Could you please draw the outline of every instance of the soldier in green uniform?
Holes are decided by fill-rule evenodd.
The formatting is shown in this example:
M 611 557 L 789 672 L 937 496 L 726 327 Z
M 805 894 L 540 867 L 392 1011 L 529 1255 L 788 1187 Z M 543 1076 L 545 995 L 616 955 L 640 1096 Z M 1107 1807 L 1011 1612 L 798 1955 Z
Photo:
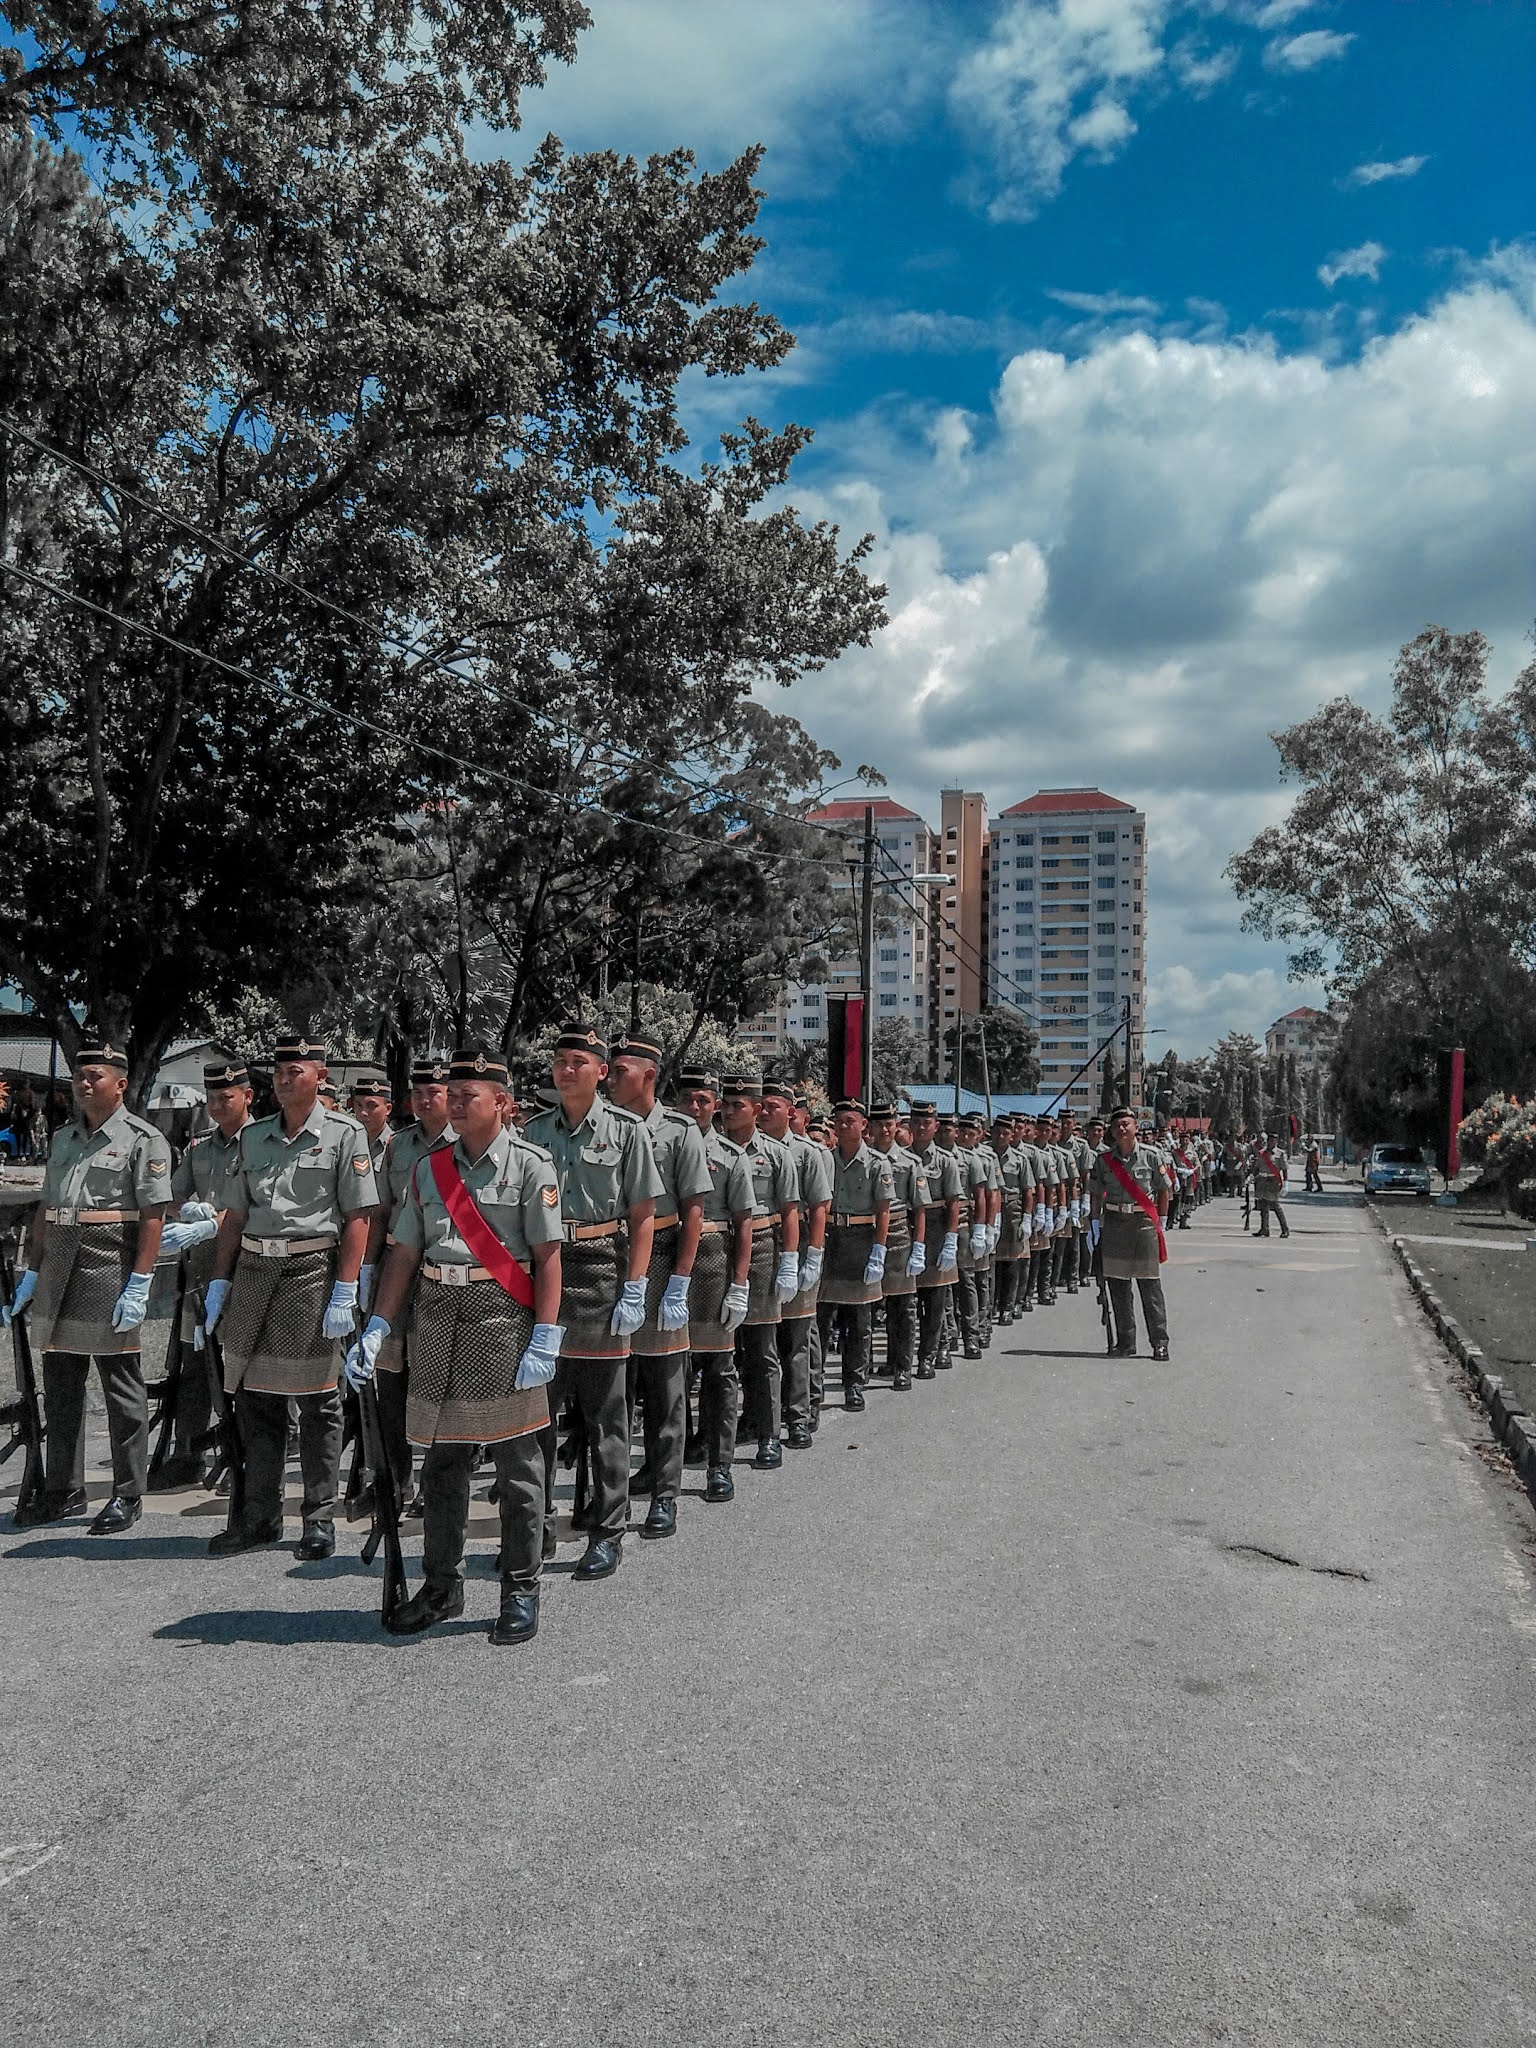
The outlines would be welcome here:
M 366 1135 L 354 1118 L 324 1108 L 318 1094 L 326 1073 L 326 1048 L 303 1033 L 291 1033 L 274 1046 L 273 1088 L 280 1110 L 245 1127 L 225 1184 L 227 1206 L 215 1241 L 214 1274 L 205 1293 L 205 1329 L 221 1326 L 226 1392 L 236 1398 L 245 1448 L 246 1506 L 244 1521 L 212 1537 L 210 1555 L 228 1555 L 281 1540 L 288 1402 L 298 1403 L 304 1527 L 296 1554 L 304 1562 L 332 1556 L 342 1434 L 342 1408 L 338 1385 L 342 1345 L 355 1334 L 360 1273 L 378 1193 Z
M 799 1293 L 799 1176 L 793 1152 L 758 1128 L 763 1090 L 758 1078 L 741 1075 L 724 1080 L 721 1118 L 726 1136 L 742 1148 L 755 1192 L 748 1310 L 736 1333 L 737 1370 L 759 1433 L 755 1466 L 774 1470 L 783 1462 L 780 1441 L 781 1372 L 778 1347 L 778 1326 L 784 1305 Z M 709 1465 L 706 1480 L 706 1500 L 728 1500 L 734 1491 L 727 1463 Z M 728 1447 L 734 1453 L 734 1433 Z
M 955 1144 L 965 1178 L 968 1213 L 962 1217 L 954 1307 L 958 1318 L 964 1358 L 974 1361 L 982 1356 L 982 1283 L 979 1277 L 990 1254 L 991 1199 L 989 1162 L 978 1146 L 982 1127 L 980 1118 L 967 1113 L 956 1124 Z
M 797 1170 L 799 1226 L 799 1289 L 782 1307 L 776 1336 L 782 1377 L 782 1416 L 788 1448 L 809 1448 L 812 1437 L 812 1416 L 821 1406 L 821 1357 L 816 1312 L 832 1186 L 831 1162 L 827 1149 L 793 1127 L 797 1118 L 806 1125 L 810 1116 L 786 1084 L 765 1079 L 759 1125 L 765 1135 L 787 1145 Z
M 1028 1197 L 1032 1190 L 1032 1178 L 1020 1139 L 1019 1120 L 1001 1113 L 993 1119 L 993 1151 L 998 1155 L 1003 1185 L 998 1235 L 994 1255 L 994 1318 L 999 1327 L 1010 1327 L 1016 1319 L 1020 1263 L 1028 1257 Z
M 561 1224 L 556 1172 L 548 1154 L 503 1125 L 509 1074 L 499 1050 L 479 1044 L 456 1051 L 448 1067 L 447 1096 L 455 1138 L 418 1153 L 393 1218 L 391 1245 L 379 1287 L 378 1311 L 346 1354 L 346 1376 L 356 1386 L 366 1382 L 414 1287 L 417 1293 L 406 1416 L 410 1439 L 423 1448 L 424 1543 L 422 1587 L 390 1617 L 394 1633 L 414 1634 L 464 1611 L 463 1565 L 472 1476 L 481 1444 L 492 1452 L 500 1520 L 500 1610 L 489 1639 L 500 1646 L 528 1641 L 537 1632 L 546 1472 L 540 1435 L 549 1417 L 547 1390 L 560 1356 Z
M 916 1379 L 934 1379 L 937 1370 L 950 1368 L 947 1306 L 957 1274 L 961 1206 L 965 1193 L 965 1181 L 958 1153 L 940 1148 L 937 1143 L 938 1117 L 934 1103 L 919 1099 L 911 1104 L 912 1148 L 924 1174 L 929 1199 L 924 1224 L 924 1243 L 932 1248 L 917 1279 L 919 1333 Z
M 1035 1299 L 1038 1306 L 1054 1306 L 1057 1299 L 1056 1275 L 1059 1257 L 1056 1249 L 1062 1220 L 1069 1212 L 1070 1182 L 1064 1179 L 1062 1158 L 1056 1140 L 1056 1125 L 1053 1113 L 1045 1112 L 1036 1117 L 1036 1145 L 1041 1158 L 1043 1205 L 1038 1197 L 1035 1214 L 1038 1220 Z
M 214 1240 L 225 1207 L 224 1180 L 238 1157 L 240 1133 L 251 1120 L 252 1088 L 247 1067 L 228 1055 L 204 1065 L 202 1075 L 207 1108 L 213 1127 L 193 1140 L 172 1173 L 172 1195 L 180 1207 L 164 1227 L 160 1253 L 186 1254 L 180 1334 L 184 1355 L 174 1418 L 174 1452 L 151 1482 L 151 1490 L 164 1490 L 204 1480 L 207 1467 L 203 1448 L 212 1422 L 212 1385 L 208 1371 L 188 1368 L 187 1355 L 200 1351 L 203 1342 L 200 1301 L 213 1274 Z
M 661 1181 L 647 1281 L 645 1319 L 632 1336 L 629 1386 L 643 1409 L 644 1464 L 629 1484 L 629 1492 L 650 1491 L 651 1501 L 641 1534 L 650 1539 L 669 1538 L 676 1529 L 676 1498 L 682 1475 L 686 1433 L 691 1281 L 703 1232 L 703 1198 L 714 1186 L 701 1133 L 691 1115 L 656 1102 L 656 1084 L 663 1055 L 660 1044 L 635 1032 L 614 1049 L 606 1084 L 609 1100 L 643 1121 Z
M 1093 1156 L 1084 1138 L 1075 1130 L 1075 1116 L 1070 1107 L 1063 1107 L 1060 1122 L 1060 1146 L 1073 1165 L 1074 1193 L 1069 1204 L 1070 1230 L 1063 1254 L 1063 1268 L 1068 1293 L 1076 1294 L 1087 1277 L 1091 1260 L 1091 1248 L 1088 1243 L 1088 1178 Z
M 887 1365 L 895 1391 L 912 1387 L 918 1336 L 917 1284 L 927 1264 L 926 1229 L 930 1195 L 927 1176 L 915 1152 L 897 1142 L 897 1114 L 893 1103 L 879 1102 L 870 1105 L 867 1134 L 869 1148 L 884 1158 L 891 1169 L 894 1185 L 881 1286 L 886 1316 Z
M 419 1160 L 452 1145 L 457 1135 L 448 1115 L 449 1062 L 430 1054 L 412 1065 L 410 1076 L 410 1106 L 414 1121 L 388 1137 L 379 1185 L 384 1200 L 371 1225 L 365 1275 L 376 1273 L 381 1255 L 394 1241 L 394 1225 Z M 407 1293 L 378 1352 L 375 1384 L 381 1427 L 397 1478 L 409 1501 L 413 1455 L 406 1427 L 406 1415 L 411 1327 L 411 1297 Z M 370 1291 L 366 1281 L 360 1290 L 363 1308 L 369 1305 Z M 406 1512 L 415 1512 L 418 1504 L 412 1501 Z
M 105 1038 L 89 1035 L 71 1065 L 74 1114 L 52 1136 L 40 1205 L 33 1214 L 28 1256 L 2 1320 L 7 1324 L 30 1303 L 33 1345 L 41 1352 L 47 1428 L 44 1488 L 16 1518 L 21 1526 L 43 1525 L 86 1510 L 84 1473 L 86 1397 L 92 1358 L 101 1382 L 111 1445 L 114 1491 L 88 1527 L 91 1534 L 118 1534 L 139 1521 L 147 1478 L 149 1422 L 147 1394 L 139 1360 L 140 1335 L 172 1186 L 170 1150 L 157 1128 L 126 1110 L 128 1055 Z
M 1154 1360 L 1165 1360 L 1169 1357 L 1168 1324 L 1160 1273 L 1164 1249 L 1163 1230 L 1171 1188 L 1170 1177 L 1156 1148 L 1137 1142 L 1135 1111 L 1121 1106 L 1110 1119 L 1110 1146 L 1094 1161 L 1090 1183 L 1092 1219 L 1099 1227 L 1102 1268 L 1108 1287 L 1116 1333 L 1115 1356 L 1128 1357 L 1136 1355 L 1136 1326 L 1131 1282 L 1135 1280 L 1140 1293 Z
M 756 1202 L 753 1175 L 744 1150 L 714 1126 L 721 1095 L 718 1079 L 702 1068 L 684 1069 L 678 1079 L 677 1107 L 693 1118 L 701 1134 L 712 1186 L 703 1198 L 701 1234 L 690 1298 L 691 1366 L 699 1381 L 699 1449 L 707 1468 L 706 1499 L 718 1503 L 734 1498 L 730 1468 L 736 1440 L 740 1390 L 734 1338 L 748 1311 Z
M 834 1107 L 833 1189 L 829 1214 L 826 1257 L 817 1312 L 824 1352 L 830 1348 L 839 1320 L 844 1407 L 851 1411 L 863 1410 L 872 1339 L 872 1306 L 880 1297 L 886 1261 L 886 1244 L 895 1189 L 890 1163 L 866 1144 L 867 1114 L 864 1103 L 854 1098 L 843 1098 Z
M 603 1579 L 618 1568 L 626 1525 L 630 1463 L 626 1370 L 633 1334 L 643 1324 L 657 1200 L 663 1189 L 647 1131 L 641 1119 L 605 1100 L 598 1090 L 608 1071 L 608 1045 L 594 1026 L 578 1021 L 564 1026 L 556 1040 L 551 1075 L 561 1103 L 527 1120 L 524 1136 L 551 1154 L 558 1178 L 563 1236 L 561 1321 L 566 1331 L 550 1402 L 551 1422 L 543 1433 L 547 1473 L 552 1481 L 556 1444 L 555 1421 L 566 1399 L 572 1402 L 587 1443 L 592 1467 L 592 1498 L 587 1525 L 588 1547 L 573 1575 L 579 1580 Z
M 381 1070 L 371 1067 L 360 1070 L 349 1086 L 347 1110 L 363 1127 L 367 1135 L 377 1185 L 383 1189 L 385 1162 L 389 1144 L 394 1134 L 390 1122 L 392 1095 L 388 1080 Z

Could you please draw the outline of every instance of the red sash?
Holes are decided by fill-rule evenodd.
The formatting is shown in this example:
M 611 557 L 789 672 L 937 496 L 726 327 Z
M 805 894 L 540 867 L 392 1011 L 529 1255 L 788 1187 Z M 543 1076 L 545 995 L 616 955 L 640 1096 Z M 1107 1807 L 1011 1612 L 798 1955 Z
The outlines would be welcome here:
M 1267 1152 L 1261 1147 L 1255 1145 L 1255 1152 L 1259 1160 L 1263 1162 L 1267 1175 L 1283 1182 L 1284 1176 Z
M 453 1159 L 453 1147 L 446 1146 L 428 1155 L 428 1163 L 438 1192 L 454 1224 L 472 1254 L 474 1262 L 486 1268 L 505 1292 L 527 1311 L 534 1311 L 533 1282 L 512 1254 L 491 1229 L 462 1178 Z
M 1103 1156 L 1108 1167 L 1124 1190 L 1136 1204 L 1153 1222 L 1157 1232 L 1159 1263 L 1167 1262 L 1166 1240 L 1155 1202 L 1126 1171 L 1112 1151 L 1107 1151 Z

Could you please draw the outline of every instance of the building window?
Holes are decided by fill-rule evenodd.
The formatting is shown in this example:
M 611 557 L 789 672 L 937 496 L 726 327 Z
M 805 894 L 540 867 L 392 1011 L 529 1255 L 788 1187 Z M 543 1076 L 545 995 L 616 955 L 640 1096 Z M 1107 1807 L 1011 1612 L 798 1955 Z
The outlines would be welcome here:
M 1070 844 L 1074 846 L 1086 846 L 1090 844 L 1090 835 L 1086 833 L 1074 834 L 1070 836 Z
M 1019 870 L 1033 870 L 1034 864 L 1034 855 L 1015 856 L 1014 867 Z
M 880 948 L 879 958 L 883 962 L 895 963 L 899 957 L 896 948 Z
M 1116 833 L 1112 830 L 1101 830 L 1096 834 L 1098 845 L 1114 845 L 1116 841 Z
M 1050 857 L 1042 856 L 1041 867 L 1046 870 L 1058 870 L 1061 865 L 1061 857 Z
M 879 998 L 879 1006 L 883 1008 L 895 1007 L 899 1000 L 898 995 L 882 993 Z
M 1069 982 L 1073 984 L 1087 984 L 1089 977 L 1086 971 L 1072 972 L 1068 975 Z
M 1056 847 L 1061 843 L 1059 834 L 1042 835 L 1040 841 L 1041 847 Z
M 1097 969 L 1097 979 L 1101 982 L 1113 982 L 1115 978 L 1115 969 L 1112 967 L 1107 969 Z
M 1113 853 L 1101 853 L 1096 856 L 1098 867 L 1111 867 L 1115 865 L 1115 857 Z

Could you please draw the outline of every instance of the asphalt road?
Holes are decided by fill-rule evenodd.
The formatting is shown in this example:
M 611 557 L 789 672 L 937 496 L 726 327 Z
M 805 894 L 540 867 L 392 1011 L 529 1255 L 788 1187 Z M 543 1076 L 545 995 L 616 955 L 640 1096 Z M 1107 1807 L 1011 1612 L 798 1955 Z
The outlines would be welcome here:
M 333 1566 L 301 1568 L 284 1552 L 213 1564 L 201 1552 L 220 1509 L 178 1497 L 119 1542 L 49 1531 L 0 1537 L 4 1839 L 0 1843 L 0 1973 L 6 2043 L 636 2043 L 1373 2044 L 1504 2044 L 1536 2040 L 1531 1861 L 1536 1801 L 1536 1619 L 1532 1518 L 1356 1198 L 1293 1199 L 1291 1240 L 1255 1244 L 1225 1201 L 1172 1241 L 1173 1363 L 1106 1361 L 1091 1294 L 1001 1332 L 987 1358 L 849 1418 L 829 1410 L 814 1449 L 770 1476 L 741 1469 L 733 1506 L 687 1498 L 673 1543 L 629 1545 L 615 1580 L 576 1587 L 565 1543 L 533 1647 L 497 1653 L 482 1635 L 496 1598 L 483 1541 L 464 1623 L 407 1643 L 382 1638 L 354 1534 Z

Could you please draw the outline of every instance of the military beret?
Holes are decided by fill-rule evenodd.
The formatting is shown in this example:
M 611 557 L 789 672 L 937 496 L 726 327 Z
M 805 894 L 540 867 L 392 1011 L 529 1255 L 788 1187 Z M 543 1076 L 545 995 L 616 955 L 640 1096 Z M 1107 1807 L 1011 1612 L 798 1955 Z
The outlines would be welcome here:
M 349 1096 L 392 1098 L 392 1090 L 387 1077 L 379 1069 L 367 1068 L 361 1070 L 353 1076 L 348 1087 Z
M 725 1096 L 756 1100 L 761 1100 L 763 1087 L 759 1077 L 747 1075 L 733 1075 L 724 1077 L 721 1084 L 721 1093 Z
M 445 1083 L 449 1079 L 450 1069 L 448 1061 L 440 1055 L 429 1055 L 411 1064 L 410 1083 L 411 1087 L 438 1085 Z
M 762 1084 L 762 1094 L 765 1099 L 772 1098 L 782 1100 L 793 1105 L 797 1100 L 792 1084 L 781 1080 L 765 1078 Z
M 126 1051 L 113 1045 L 107 1037 L 98 1033 L 91 1034 L 73 1057 L 72 1066 L 77 1068 L 86 1064 L 109 1066 L 126 1073 L 129 1065 Z
M 202 1069 L 202 1079 L 205 1090 L 250 1085 L 249 1073 L 245 1063 L 232 1057 L 226 1057 L 217 1061 L 205 1063 Z
M 613 1058 L 624 1056 L 649 1061 L 660 1067 L 665 1057 L 660 1043 L 639 1033 L 628 1034 L 611 1049 Z
M 573 1051 L 589 1053 L 605 1063 L 609 1057 L 609 1048 L 606 1040 L 593 1024 L 579 1020 L 569 1021 L 562 1026 L 555 1042 L 554 1052 Z
M 509 1074 L 505 1058 L 499 1049 L 483 1043 L 475 1043 L 452 1052 L 447 1075 L 450 1081 L 470 1082 L 484 1080 L 505 1088 L 508 1084 Z
M 306 1032 L 291 1030 L 276 1039 L 272 1055 L 274 1065 L 293 1061 L 313 1061 L 324 1063 L 329 1059 L 327 1049 L 323 1041 L 310 1037 Z
M 833 1114 L 855 1114 L 867 1117 L 868 1113 L 866 1106 L 860 1098 L 850 1096 L 839 1099 L 833 1106 Z
M 720 1091 L 720 1078 L 711 1071 L 700 1066 L 682 1068 L 677 1077 L 676 1086 L 679 1091 L 693 1089 L 705 1090 L 718 1095 Z

